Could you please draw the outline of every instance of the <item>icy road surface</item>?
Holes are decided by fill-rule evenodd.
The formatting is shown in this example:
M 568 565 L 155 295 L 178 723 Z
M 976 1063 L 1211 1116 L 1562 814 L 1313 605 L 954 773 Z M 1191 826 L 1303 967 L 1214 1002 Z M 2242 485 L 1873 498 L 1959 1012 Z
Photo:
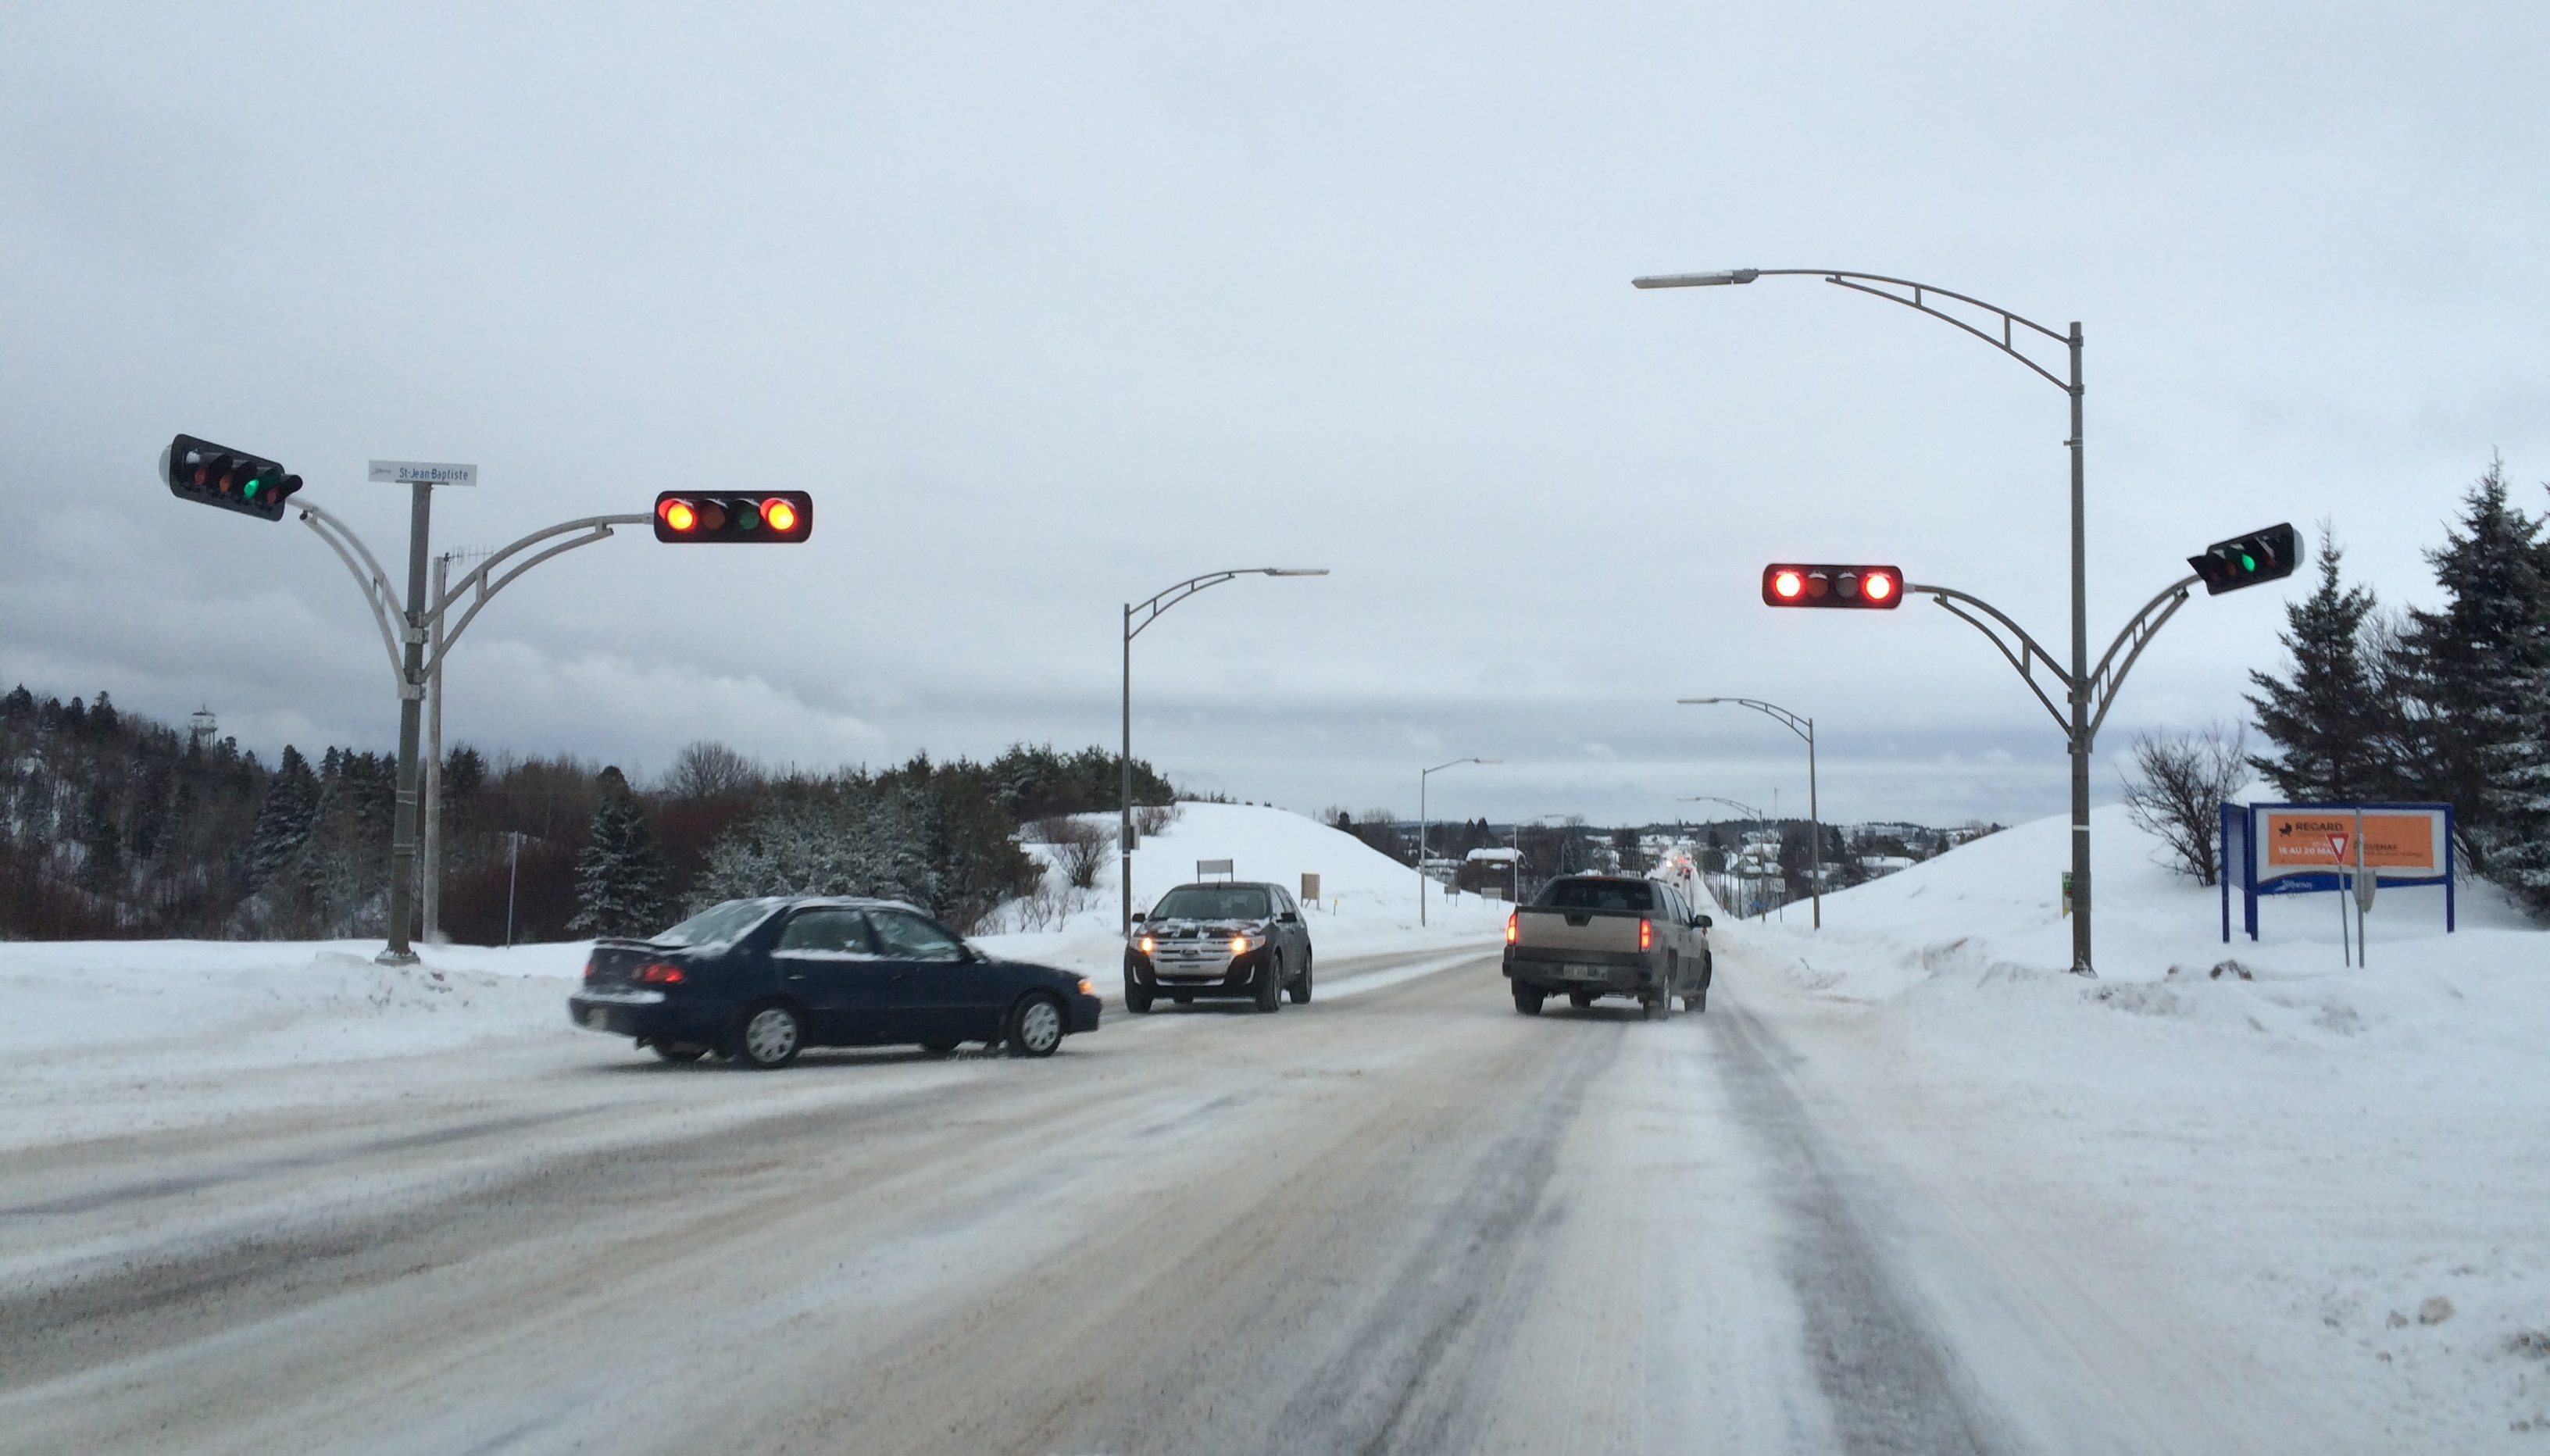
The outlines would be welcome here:
M 2130 1310 L 2101 1309 L 2064 1280 L 2059 1235 L 1960 1206 L 1952 1169 L 1906 1169 L 1883 1155 L 1885 1110 L 1850 1104 L 1849 1078 L 1818 1079 L 1813 1025 L 1725 958 L 1711 1013 L 1643 1023 L 1625 1009 L 1517 1017 L 1490 957 L 1434 953 L 1323 964 L 1322 1000 L 1269 1017 L 1216 1009 L 1110 1018 L 1049 1061 L 817 1053 L 781 1075 L 659 1065 L 615 1041 L 563 1032 L 456 1052 L 241 1072 L 215 1117 L 15 1149 L 0 1185 L 0 1448 L 9 1451 L 1445 1452 L 2308 1450 L 2340 1445 L 2253 1390 L 2210 1389 L 2206 1361 L 2157 1349 Z

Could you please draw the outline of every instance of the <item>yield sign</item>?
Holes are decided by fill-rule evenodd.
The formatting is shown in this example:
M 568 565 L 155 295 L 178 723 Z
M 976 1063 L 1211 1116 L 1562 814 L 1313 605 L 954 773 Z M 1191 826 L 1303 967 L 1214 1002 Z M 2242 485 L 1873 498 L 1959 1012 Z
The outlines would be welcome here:
M 2350 836 L 2344 832 L 2333 832 L 2327 835 L 2335 859 L 2338 864 L 2343 865 L 2347 864 L 2347 854 Z

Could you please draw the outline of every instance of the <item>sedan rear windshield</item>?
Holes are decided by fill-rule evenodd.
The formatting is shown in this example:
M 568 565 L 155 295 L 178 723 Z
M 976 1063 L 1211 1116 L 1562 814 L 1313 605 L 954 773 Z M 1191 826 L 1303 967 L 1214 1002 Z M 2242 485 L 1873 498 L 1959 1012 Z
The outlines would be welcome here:
M 691 917 L 653 937 L 654 943 L 677 945 L 706 945 L 723 943 L 734 940 L 773 912 L 777 903 L 768 899 L 727 901 Z
M 1152 912 L 1151 919 L 1188 920 L 1263 920 L 1271 915 L 1268 893 L 1262 888 L 1245 886 L 1185 886 L 1171 891 L 1162 898 Z
M 1647 882 L 1611 879 L 1572 878 L 1549 882 L 1538 903 L 1546 907 L 1574 910 L 1601 910 L 1650 912 L 1656 908 L 1653 890 Z

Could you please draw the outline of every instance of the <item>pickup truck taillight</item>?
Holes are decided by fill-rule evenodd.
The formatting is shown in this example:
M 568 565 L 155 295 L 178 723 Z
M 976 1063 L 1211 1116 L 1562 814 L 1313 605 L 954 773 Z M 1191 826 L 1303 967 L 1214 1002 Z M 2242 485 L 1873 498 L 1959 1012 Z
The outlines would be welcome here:
M 1517 943 L 1519 938 L 1519 911 L 1510 912 L 1505 933 L 1505 938 L 1508 944 Z
M 1653 926 L 1651 921 L 1643 918 L 1639 921 L 1638 937 L 1638 944 L 1641 951 L 1652 949 L 1653 939 Z

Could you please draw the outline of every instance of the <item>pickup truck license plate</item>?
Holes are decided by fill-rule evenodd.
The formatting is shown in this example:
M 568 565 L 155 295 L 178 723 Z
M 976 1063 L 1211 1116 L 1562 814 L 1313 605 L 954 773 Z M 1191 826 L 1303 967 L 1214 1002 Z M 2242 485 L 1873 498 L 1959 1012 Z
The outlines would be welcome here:
M 1606 979 L 1604 968 L 1586 965 L 1569 965 L 1566 969 L 1566 978 L 1576 980 L 1599 980 Z

